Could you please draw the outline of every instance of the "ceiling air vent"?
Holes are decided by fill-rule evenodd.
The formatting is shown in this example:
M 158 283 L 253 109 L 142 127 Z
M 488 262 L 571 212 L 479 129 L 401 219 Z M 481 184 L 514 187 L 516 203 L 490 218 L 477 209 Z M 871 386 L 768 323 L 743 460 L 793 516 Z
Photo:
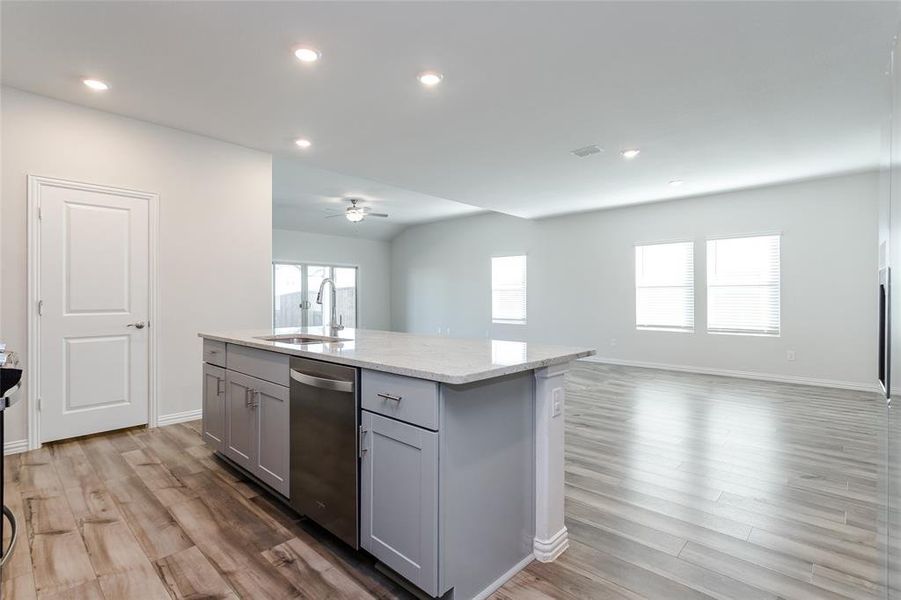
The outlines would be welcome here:
M 579 148 L 570 151 L 571 154 L 577 157 L 582 158 L 595 154 L 602 152 L 602 148 L 597 145 L 591 145 Z

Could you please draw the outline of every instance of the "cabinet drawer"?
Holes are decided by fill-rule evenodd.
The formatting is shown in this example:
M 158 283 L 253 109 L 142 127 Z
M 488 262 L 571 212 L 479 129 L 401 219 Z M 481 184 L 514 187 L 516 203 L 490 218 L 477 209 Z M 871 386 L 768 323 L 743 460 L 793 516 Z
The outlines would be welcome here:
M 361 405 L 363 409 L 429 429 L 437 431 L 439 420 L 439 400 L 438 383 L 430 381 L 375 371 L 364 370 L 361 375 Z
M 227 369 L 245 374 L 286 387 L 289 386 L 289 355 L 231 344 L 227 344 Z
M 203 340 L 203 361 L 207 363 L 224 367 L 226 366 L 226 345 L 224 342 L 212 340 Z

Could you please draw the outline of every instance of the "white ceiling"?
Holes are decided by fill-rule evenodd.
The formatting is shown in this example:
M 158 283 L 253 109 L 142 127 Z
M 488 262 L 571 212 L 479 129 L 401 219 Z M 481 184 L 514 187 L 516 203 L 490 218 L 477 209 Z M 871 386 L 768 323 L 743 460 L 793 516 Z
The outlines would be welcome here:
M 381 239 L 390 239 L 409 225 L 481 212 L 479 208 L 387 185 L 368 179 L 356 177 L 316 168 L 298 159 L 275 158 L 273 162 L 273 224 L 274 228 L 314 231 L 319 233 Z M 346 197 L 360 198 L 359 205 L 371 208 L 373 212 L 389 214 L 389 218 L 366 218 L 363 222 L 352 223 L 342 216 L 348 204 Z
M 299 161 L 297 166 L 276 171 L 293 173 L 290 185 L 277 182 L 277 204 L 296 198 L 297 206 L 277 208 L 277 220 L 305 219 L 327 196 L 348 194 L 355 185 L 391 206 L 392 218 L 399 225 L 421 208 L 426 219 L 465 213 L 454 201 L 529 218 L 718 191 L 875 167 L 878 161 L 885 97 L 884 72 L 897 19 L 895 2 L 320 2 L 2 2 L 2 82 L 18 88 L 219 138 Z M 299 42 L 320 48 L 323 60 L 313 65 L 299 64 L 290 51 Z M 442 70 L 446 79 L 437 89 L 423 89 L 414 76 L 426 68 Z M 90 93 L 78 80 L 86 75 L 108 80 L 113 88 L 105 94 Z M 607 151 L 581 160 L 570 156 L 568 150 L 597 143 Z M 638 146 L 643 153 L 633 161 L 623 161 L 619 149 Z M 344 184 L 323 180 L 319 169 L 348 175 Z M 291 143 L 299 135 L 313 140 L 313 147 L 303 152 Z M 676 177 L 687 183 L 676 190 L 666 184 Z

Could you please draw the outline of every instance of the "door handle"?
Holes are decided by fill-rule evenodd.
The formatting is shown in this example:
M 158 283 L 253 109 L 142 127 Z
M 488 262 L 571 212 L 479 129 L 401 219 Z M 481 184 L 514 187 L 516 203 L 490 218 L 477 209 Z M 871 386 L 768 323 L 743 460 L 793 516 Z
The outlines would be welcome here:
M 140 330 L 141 328 L 142 330 L 145 326 L 145 322 L 143 321 L 137 321 L 139 322 L 131 323 L 127 324 L 126 327 L 133 327 Z

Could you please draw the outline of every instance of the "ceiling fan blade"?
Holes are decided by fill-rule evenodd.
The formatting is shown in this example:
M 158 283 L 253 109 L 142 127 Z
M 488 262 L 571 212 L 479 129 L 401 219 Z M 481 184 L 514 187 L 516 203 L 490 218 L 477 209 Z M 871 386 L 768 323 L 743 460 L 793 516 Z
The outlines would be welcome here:
M 328 219 L 329 218 L 341 217 L 345 215 L 344 214 L 342 211 L 342 213 L 338 213 L 325 216 L 324 218 Z
M 387 218 L 389 215 L 385 213 L 372 213 L 370 212 L 365 214 L 368 217 L 372 217 Z

